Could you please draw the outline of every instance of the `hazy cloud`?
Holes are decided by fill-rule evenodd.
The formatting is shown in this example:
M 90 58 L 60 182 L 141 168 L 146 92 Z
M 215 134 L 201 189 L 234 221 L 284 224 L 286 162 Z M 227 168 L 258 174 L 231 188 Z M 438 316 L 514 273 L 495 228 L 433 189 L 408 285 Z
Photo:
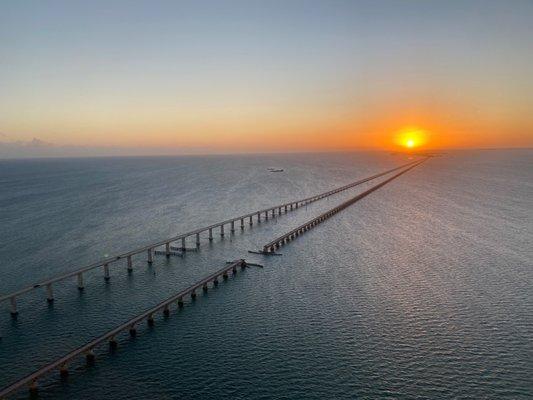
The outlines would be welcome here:
M 167 155 L 193 154 L 212 153 L 211 149 L 197 147 L 177 148 L 144 148 L 122 147 L 69 146 L 65 145 L 58 145 L 35 137 L 31 140 L 27 141 L 12 141 L 0 140 L 0 159 L 25 158 L 58 157 L 83 157 L 106 156 L 136 156 Z M 1 132 L 0 137 L 7 138 L 7 134 Z

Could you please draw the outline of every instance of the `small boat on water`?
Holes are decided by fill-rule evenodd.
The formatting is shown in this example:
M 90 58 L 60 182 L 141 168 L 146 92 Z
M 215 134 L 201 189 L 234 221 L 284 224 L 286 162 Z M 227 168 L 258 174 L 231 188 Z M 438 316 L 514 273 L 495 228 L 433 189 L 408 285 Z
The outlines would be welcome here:
M 269 172 L 283 172 L 284 170 L 285 169 L 273 168 L 268 168 Z

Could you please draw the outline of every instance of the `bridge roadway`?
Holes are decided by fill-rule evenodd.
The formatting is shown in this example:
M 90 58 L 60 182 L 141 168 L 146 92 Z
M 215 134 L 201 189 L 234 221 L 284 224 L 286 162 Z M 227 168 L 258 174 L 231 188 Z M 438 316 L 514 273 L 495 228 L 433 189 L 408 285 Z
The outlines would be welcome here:
M 273 253 L 279 248 L 324 221 L 328 219 L 335 214 L 355 203 L 403 174 L 427 160 L 427 158 L 419 161 L 398 173 L 358 195 L 350 199 L 327 211 L 297 227 L 281 236 L 276 238 L 263 246 L 262 253 L 268 254 Z
M 85 355 L 86 359 L 89 364 L 95 362 L 95 356 L 94 349 L 103 343 L 108 342 L 111 349 L 117 348 L 118 344 L 116 337 L 123 332 L 128 330 L 131 337 L 136 335 L 136 326 L 145 319 L 150 327 L 154 325 L 153 315 L 161 311 L 166 319 L 170 314 L 170 306 L 175 303 L 182 308 L 184 299 L 188 295 L 192 299 L 196 299 L 196 291 L 202 290 L 207 292 L 209 282 L 217 287 L 219 278 L 227 279 L 230 273 L 235 275 L 239 266 L 242 270 L 248 266 L 244 259 L 240 259 L 232 262 L 221 269 L 213 273 L 137 316 L 85 344 L 10 385 L 0 390 L 0 399 L 4 399 L 7 396 L 26 386 L 35 395 L 38 389 L 37 382 L 40 378 L 54 370 L 58 369 L 62 377 L 68 376 L 68 365 L 72 360 L 81 355 Z
M 120 260 L 126 259 L 128 272 L 133 271 L 132 256 L 142 253 L 147 251 L 147 262 L 152 263 L 155 249 L 164 246 L 164 253 L 168 257 L 176 253 L 171 251 L 171 242 L 181 242 L 181 250 L 186 252 L 186 238 L 195 237 L 197 249 L 200 245 L 200 234 L 208 231 L 208 239 L 213 241 L 213 229 L 220 228 L 220 236 L 224 237 L 224 227 L 229 224 L 232 234 L 235 230 L 235 223 L 240 222 L 240 229 L 244 229 L 246 219 L 250 220 L 248 225 L 253 225 L 253 220 L 255 216 L 260 223 L 262 216 L 268 220 L 270 214 L 274 218 L 277 210 L 278 215 L 282 215 L 282 210 L 286 213 L 308 204 L 380 177 L 410 165 L 417 163 L 419 161 L 413 161 L 403 165 L 322 193 L 306 198 L 285 203 L 269 208 L 256 211 L 220 222 L 141 247 L 134 250 L 101 260 L 74 271 L 57 276 L 34 284 L 0 297 L 0 303 L 10 300 L 10 311 L 13 316 L 18 315 L 17 302 L 17 297 L 38 288 L 45 288 L 48 302 L 54 301 L 53 289 L 52 284 L 73 277 L 77 277 L 77 285 L 80 290 L 84 289 L 83 274 L 97 268 L 103 268 L 105 281 L 110 279 L 109 266 Z

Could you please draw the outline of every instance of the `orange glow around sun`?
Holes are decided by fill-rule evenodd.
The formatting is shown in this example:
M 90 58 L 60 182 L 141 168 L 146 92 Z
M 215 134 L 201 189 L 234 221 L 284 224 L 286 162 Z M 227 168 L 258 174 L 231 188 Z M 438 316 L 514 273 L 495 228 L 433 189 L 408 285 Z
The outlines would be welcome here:
M 421 146 L 425 144 L 427 140 L 427 132 L 423 129 L 415 127 L 407 127 L 400 130 L 396 133 L 394 141 L 399 146 L 404 147 L 408 149 L 413 149 Z

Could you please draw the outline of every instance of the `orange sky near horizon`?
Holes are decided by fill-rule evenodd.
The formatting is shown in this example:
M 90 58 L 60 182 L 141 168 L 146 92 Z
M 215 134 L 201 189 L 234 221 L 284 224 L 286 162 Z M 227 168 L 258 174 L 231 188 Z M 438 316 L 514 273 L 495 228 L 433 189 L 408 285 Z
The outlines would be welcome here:
M 217 1 L 212 8 L 193 3 L 167 2 L 156 7 L 150 2 L 140 2 L 136 8 L 113 2 L 102 9 L 80 1 L 50 4 L 14 2 L 7 5 L 0 17 L 0 52 L 3 56 L 0 71 L 0 144 L 26 145 L 34 138 L 60 146 L 134 148 L 156 153 L 161 148 L 185 152 L 226 153 L 240 152 L 327 151 L 366 149 L 394 150 L 404 147 L 398 135 L 409 129 L 425 132 L 413 144 L 420 149 L 533 147 L 533 54 L 531 50 L 533 3 L 517 0 L 513 5 L 495 0 L 486 0 L 482 13 L 474 3 L 369 1 L 339 3 L 312 0 L 303 7 L 287 3 L 281 8 L 269 2 L 245 2 L 237 6 Z

